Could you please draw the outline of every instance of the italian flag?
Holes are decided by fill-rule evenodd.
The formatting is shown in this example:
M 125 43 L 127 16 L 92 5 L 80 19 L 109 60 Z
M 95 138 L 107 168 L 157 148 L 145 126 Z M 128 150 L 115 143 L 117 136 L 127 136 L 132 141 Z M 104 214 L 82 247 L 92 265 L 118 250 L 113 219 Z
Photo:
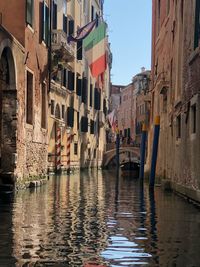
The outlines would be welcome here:
M 99 75 L 103 73 L 106 69 L 107 64 L 106 63 L 106 24 L 107 23 L 103 22 L 93 31 L 85 38 L 83 42 L 83 46 L 85 50 L 86 57 L 88 61 L 88 64 L 90 68 L 92 76 L 97 78 Z

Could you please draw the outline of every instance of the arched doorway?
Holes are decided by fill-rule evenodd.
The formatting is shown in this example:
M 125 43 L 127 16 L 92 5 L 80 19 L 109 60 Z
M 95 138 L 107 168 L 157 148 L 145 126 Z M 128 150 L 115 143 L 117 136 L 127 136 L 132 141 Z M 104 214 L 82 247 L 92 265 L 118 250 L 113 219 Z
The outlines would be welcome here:
M 17 104 L 16 77 L 15 68 L 12 52 L 9 47 L 5 47 L 2 52 L 0 56 L 0 172 L 6 174 L 12 174 L 14 171 L 16 160 L 15 156 L 16 150 L 16 142 L 17 120 L 16 112 Z

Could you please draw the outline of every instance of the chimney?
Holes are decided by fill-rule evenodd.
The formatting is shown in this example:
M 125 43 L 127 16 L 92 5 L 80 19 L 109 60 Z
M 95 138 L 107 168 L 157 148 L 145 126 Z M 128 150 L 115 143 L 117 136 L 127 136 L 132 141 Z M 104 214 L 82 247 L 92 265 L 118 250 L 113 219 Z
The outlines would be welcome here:
M 145 72 L 146 68 L 145 70 L 145 67 L 142 67 L 141 70 L 141 72 Z

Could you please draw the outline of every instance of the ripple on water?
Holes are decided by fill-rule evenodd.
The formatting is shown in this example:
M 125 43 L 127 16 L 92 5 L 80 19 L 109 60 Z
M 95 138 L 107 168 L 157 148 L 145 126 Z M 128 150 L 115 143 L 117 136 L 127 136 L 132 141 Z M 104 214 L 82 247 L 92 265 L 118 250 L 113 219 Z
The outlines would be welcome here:
M 199 211 L 180 198 L 162 192 L 159 188 L 155 188 L 155 193 L 150 193 L 147 185 L 141 188 L 138 181 L 123 177 L 117 178 L 109 172 L 103 173 L 96 172 L 84 174 L 50 178 L 46 186 L 30 191 L 18 192 L 10 203 L 0 201 L 0 267 L 38 266 L 78 267 L 95 266 L 124 267 L 145 266 L 154 267 L 177 266 L 200 266 L 199 252 L 200 240 L 198 235 L 200 216 Z

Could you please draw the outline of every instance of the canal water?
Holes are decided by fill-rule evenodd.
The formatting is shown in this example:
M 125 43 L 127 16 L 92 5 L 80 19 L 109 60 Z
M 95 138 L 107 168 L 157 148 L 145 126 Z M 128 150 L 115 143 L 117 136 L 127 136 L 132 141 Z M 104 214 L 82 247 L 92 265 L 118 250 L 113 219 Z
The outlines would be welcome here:
M 146 184 L 142 189 L 138 180 L 130 177 L 121 177 L 117 180 L 115 175 L 110 172 L 93 171 L 88 173 L 74 174 L 70 176 L 51 177 L 46 185 L 40 188 L 18 192 L 12 198 L 1 196 L 0 205 L 0 267 L 25 266 L 67 266 L 76 267 L 80 266 L 91 267 L 103 266 L 122 267 L 138 266 L 167 267 L 200 267 L 200 210 L 185 200 L 171 193 L 163 192 L 158 186 L 150 193 Z

